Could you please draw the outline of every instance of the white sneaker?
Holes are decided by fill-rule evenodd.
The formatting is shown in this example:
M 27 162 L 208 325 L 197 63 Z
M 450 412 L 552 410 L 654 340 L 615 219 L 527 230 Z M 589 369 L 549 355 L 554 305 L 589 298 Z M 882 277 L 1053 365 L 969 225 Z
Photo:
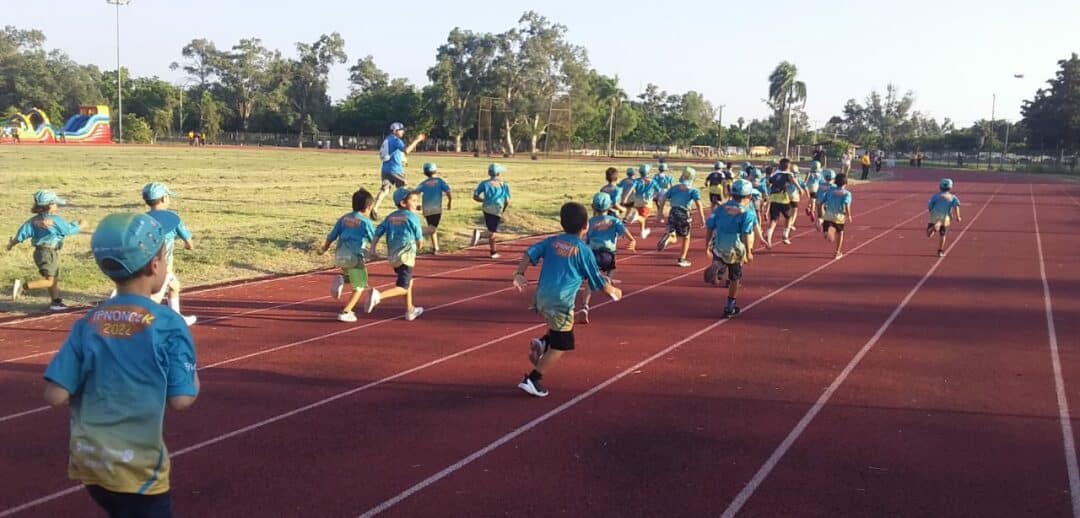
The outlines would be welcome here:
M 518 384 L 518 388 L 531 395 L 537 397 L 545 397 L 548 395 L 548 391 L 531 380 L 527 376 Z
M 424 307 L 414 307 L 411 311 L 407 312 L 405 317 L 406 321 L 413 321 L 420 316 L 421 316 L 424 311 Z
M 470 241 L 470 246 L 477 246 L 481 238 L 481 229 L 473 229 L 472 237 Z
M 365 307 L 365 313 L 371 313 L 374 309 L 379 303 L 381 299 L 381 295 L 379 291 L 375 288 L 371 288 Z
M 12 300 L 18 299 L 22 292 L 23 288 L 23 281 L 19 279 L 16 279 L 13 284 L 12 292 Z
M 685 268 L 691 266 L 692 264 L 688 259 L 684 258 L 681 258 L 676 262 L 677 266 Z
M 844 254 L 841 252 L 837 252 L 834 257 L 834 259 L 840 259 L 842 258 Z
M 500 258 L 501 256 L 500 254 L 496 252 L 491 254 L 490 257 L 492 260 L 496 260 Z
M 337 320 L 343 322 L 356 322 L 357 318 L 354 312 L 350 311 L 351 312 L 342 312 L 337 315 Z
M 782 243 L 786 245 L 790 245 L 791 244 L 791 240 L 787 237 L 785 237 L 782 239 Z
M 646 239 L 650 234 L 651 233 L 651 229 L 649 228 L 645 228 L 641 233 L 641 237 L 642 239 Z
M 335 299 L 339 299 L 342 293 L 345 281 L 343 275 L 336 275 L 332 281 L 330 291 L 331 297 Z
M 193 326 L 197 321 L 197 316 L 191 315 L 187 315 L 189 316 L 184 316 L 182 317 L 188 327 Z

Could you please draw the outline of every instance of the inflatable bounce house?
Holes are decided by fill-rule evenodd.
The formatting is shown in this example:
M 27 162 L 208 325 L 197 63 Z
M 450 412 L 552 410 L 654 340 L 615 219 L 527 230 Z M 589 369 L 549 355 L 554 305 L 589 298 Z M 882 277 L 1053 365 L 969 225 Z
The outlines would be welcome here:
M 59 143 L 112 144 L 109 110 L 108 106 L 100 105 L 80 105 L 79 113 L 73 116 L 59 129 L 51 124 L 46 114 L 42 110 L 35 108 L 29 112 L 13 116 L 4 130 L 5 140 L 22 142 Z

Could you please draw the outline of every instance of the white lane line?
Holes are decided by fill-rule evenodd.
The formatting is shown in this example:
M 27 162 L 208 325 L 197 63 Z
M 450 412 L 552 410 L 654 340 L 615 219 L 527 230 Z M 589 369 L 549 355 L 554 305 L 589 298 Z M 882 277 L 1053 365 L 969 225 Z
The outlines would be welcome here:
M 1075 204 L 1079 206 L 1080 206 L 1080 201 L 1079 201 L 1069 193 L 1063 184 L 1060 188 L 1063 193 Z
M 29 359 L 41 356 L 55 353 L 57 350 L 50 350 L 52 351 L 47 351 L 35 353 L 19 357 L 12 358 L 3 360 L 0 360 L 0 364 L 5 363 L 17 362 L 22 360 Z
M 360 518 L 368 518 L 383 512 L 420 491 L 443 479 L 519 436 L 582 402 L 609 386 L 658 359 L 667 355 L 684 345 L 726 323 L 729 319 L 720 319 L 621 372 L 503 436 L 471 454 L 363 513 Z M 744 308 L 743 312 L 747 312 L 844 258 L 828 261 L 758 299 Z M 895 225 L 853 248 L 843 258 L 849 257 L 862 248 L 893 232 L 913 220 L 923 216 L 923 211 Z
M 816 416 L 867 354 L 876 344 L 913 298 L 943 262 L 946 257 L 941 257 L 936 260 L 926 273 L 906 295 L 876 332 L 855 355 L 790 432 L 759 469 L 745 487 L 740 491 L 722 514 L 722 518 L 733 518 L 742 508 Z M 949 247 L 947 252 L 951 252 L 979 218 L 1000 190 L 999 186 L 974 217 L 969 222 Z
M 1049 346 L 1052 362 L 1060 424 L 1063 436 L 1063 448 L 1069 483 L 1072 508 L 1074 518 L 1080 518 L 1080 474 L 1074 437 L 1062 371 L 1056 329 L 1053 314 L 1051 295 L 1046 270 L 1036 203 L 1032 187 L 1029 183 L 1031 198 L 1040 274 L 1043 289 L 1045 316 L 1049 339 Z

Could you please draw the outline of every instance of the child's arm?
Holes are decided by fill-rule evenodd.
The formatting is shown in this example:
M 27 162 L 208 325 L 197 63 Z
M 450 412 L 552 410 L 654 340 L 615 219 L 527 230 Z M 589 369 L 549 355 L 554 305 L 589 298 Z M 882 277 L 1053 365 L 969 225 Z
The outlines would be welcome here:
M 700 200 L 695 200 L 694 202 L 697 207 L 702 223 L 702 227 L 705 228 L 707 224 L 706 218 L 704 214 L 704 209 L 702 204 Z
M 741 236 L 746 248 L 746 254 L 744 258 L 744 263 L 750 263 L 753 259 L 753 250 L 755 243 L 755 236 L 753 232 L 744 234 Z M 755 224 L 755 230 L 760 233 L 760 225 Z
M 962 222 L 962 219 L 960 213 L 960 206 L 958 205 L 954 206 L 953 210 L 955 215 L 955 218 L 957 222 Z
M 7 249 L 9 251 L 19 244 L 32 236 L 32 227 L 29 221 L 27 221 L 20 226 L 15 235 L 9 238 Z
M 714 232 L 714 230 L 706 225 L 706 235 L 704 241 L 705 250 L 708 257 L 712 257 L 711 243 L 712 243 Z
M 452 194 L 450 191 L 446 191 L 447 202 L 446 209 L 448 210 L 452 210 L 452 198 L 453 200 Z
M 853 218 L 851 208 L 851 204 L 849 203 L 845 205 L 845 220 L 848 224 L 853 222 Z
M 419 144 L 426 139 L 426 135 L 423 133 L 419 133 L 413 140 L 413 141 L 408 144 L 404 151 L 407 154 L 412 153 Z
M 169 405 L 173 410 L 180 411 L 186 410 L 193 406 L 196 400 L 197 396 L 177 396 L 169 397 L 167 401 Z M 197 393 L 201 386 L 197 372 L 193 373 L 193 382 Z
M 524 275 L 527 270 L 532 264 L 532 258 L 526 253 L 524 253 L 522 258 L 517 267 L 514 274 L 513 281 L 514 286 L 518 289 L 519 292 L 523 290 L 528 284 L 528 282 Z
M 62 387 L 50 381 L 47 381 L 44 393 L 44 398 L 47 403 L 54 408 L 57 407 L 65 406 L 69 403 L 70 397 L 70 393 Z

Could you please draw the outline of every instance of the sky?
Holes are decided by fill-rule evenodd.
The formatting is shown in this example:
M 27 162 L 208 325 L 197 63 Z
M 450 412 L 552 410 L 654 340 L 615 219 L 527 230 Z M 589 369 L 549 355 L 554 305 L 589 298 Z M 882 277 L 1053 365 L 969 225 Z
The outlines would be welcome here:
M 418 86 L 427 83 L 426 71 L 434 62 L 435 50 L 453 27 L 497 33 L 514 26 L 522 13 L 530 8 L 568 28 L 567 40 L 586 48 L 592 67 L 604 74 L 619 76 L 623 89 L 633 98 L 650 82 L 671 93 L 697 90 L 715 105 L 724 105 L 724 124 L 766 116 L 767 75 L 783 59 L 795 64 L 808 89 L 807 112 L 816 126 L 839 114 L 848 98 L 862 102 L 871 90 L 883 90 L 888 83 L 916 93 L 915 109 L 939 119 L 948 117 L 961 126 L 990 116 L 994 106 L 996 119 L 1018 120 L 1022 103 L 1055 74 L 1057 62 L 1080 50 L 1075 24 L 1080 17 L 1080 0 L 1032 0 L 1019 2 L 957 0 L 886 2 L 765 0 L 760 2 L 725 2 L 686 0 L 674 5 L 663 2 L 586 2 L 581 0 L 436 2 L 417 0 L 411 2 L 322 0 L 310 3 L 276 0 L 134 0 L 120 9 L 121 63 L 136 75 L 156 75 L 169 81 L 182 82 L 183 72 L 169 70 L 169 63 L 180 60 L 180 49 L 192 39 L 204 37 L 225 49 L 243 38 L 258 37 L 268 46 L 293 56 L 297 41 L 313 42 L 322 34 L 338 31 L 345 40 L 350 63 L 335 67 L 330 76 L 330 95 L 337 99 L 348 94 L 348 66 L 368 54 L 392 77 L 406 77 Z M 48 47 L 63 50 L 76 61 L 116 70 L 116 8 L 101 0 L 4 1 L 5 25 L 44 30 Z

